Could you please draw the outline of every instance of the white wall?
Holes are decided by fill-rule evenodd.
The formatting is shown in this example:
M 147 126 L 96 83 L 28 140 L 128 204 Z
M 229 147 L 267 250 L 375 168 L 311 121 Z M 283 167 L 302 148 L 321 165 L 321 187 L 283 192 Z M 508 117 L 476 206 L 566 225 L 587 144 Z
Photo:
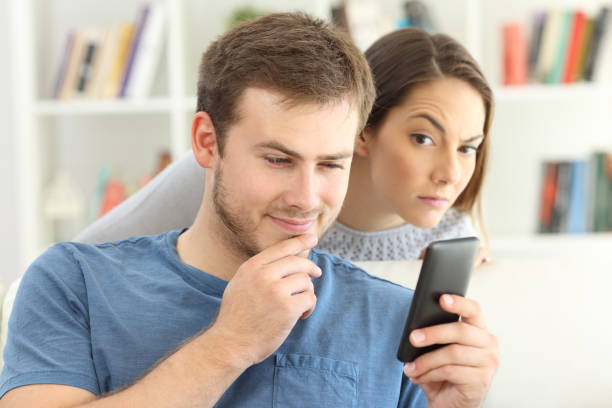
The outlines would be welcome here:
M 12 133 L 13 129 L 11 95 L 12 94 L 10 65 L 3 58 L 3 63 L 0 63 L 0 108 L 0 188 L 2 192 L 0 197 L 0 281 L 6 286 L 19 274 L 18 267 L 18 240 L 15 239 L 17 232 L 16 212 L 17 212 L 15 173 L 15 147 Z M 0 55 L 8 57 L 10 50 L 10 34 L 8 16 L 8 2 L 3 0 L 0 3 Z

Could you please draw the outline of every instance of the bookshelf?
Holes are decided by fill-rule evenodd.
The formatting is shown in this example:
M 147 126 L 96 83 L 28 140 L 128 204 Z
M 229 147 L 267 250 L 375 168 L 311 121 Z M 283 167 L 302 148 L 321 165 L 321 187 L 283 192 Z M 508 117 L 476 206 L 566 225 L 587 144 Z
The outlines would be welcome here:
M 76 25 L 105 25 L 121 20 L 134 21 L 144 0 L 84 0 L 77 8 L 71 0 L 9 0 L 10 37 L 20 45 L 12 47 L 10 62 L 14 75 L 12 100 L 15 116 L 16 169 L 18 190 L 19 262 L 22 271 L 48 244 L 49 229 L 41 214 L 43 188 L 56 170 L 62 168 L 71 173 L 87 198 L 92 196 L 100 166 L 107 163 L 118 169 L 124 177 L 133 178 L 152 168 L 155 154 L 161 148 L 169 150 L 175 159 L 190 148 L 189 134 L 191 114 L 195 106 L 195 89 L 200 56 L 210 41 L 223 31 L 227 18 L 235 8 L 250 4 L 267 11 L 303 10 L 320 17 L 329 18 L 329 10 L 336 0 L 298 0 L 283 2 L 276 0 L 205 2 L 194 0 L 159 0 L 165 7 L 166 22 L 163 37 L 163 49 L 151 96 L 137 100 L 51 100 L 51 92 L 67 31 Z M 612 106 L 612 85 L 594 84 L 578 84 L 567 86 L 532 85 L 521 87 L 496 86 L 501 82 L 501 26 L 504 21 L 518 19 L 527 22 L 532 11 L 553 5 L 552 0 L 522 0 L 491 2 L 480 0 L 426 0 L 441 30 L 461 41 L 481 63 L 490 82 L 495 86 L 496 114 L 492 130 L 492 156 L 484 192 L 485 220 L 492 236 L 528 236 L 536 231 L 539 190 L 540 164 L 544 159 L 583 156 L 595 149 L 612 149 L 612 119 L 608 119 Z M 384 15 L 393 16 L 401 12 L 401 0 L 377 1 Z M 586 0 L 572 3 L 594 9 L 604 2 Z

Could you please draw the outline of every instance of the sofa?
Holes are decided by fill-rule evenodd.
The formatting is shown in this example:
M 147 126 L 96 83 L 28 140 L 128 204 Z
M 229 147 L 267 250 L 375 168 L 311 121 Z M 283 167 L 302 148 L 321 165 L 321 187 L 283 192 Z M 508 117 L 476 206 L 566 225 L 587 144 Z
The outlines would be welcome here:
M 501 364 L 486 398 L 485 407 L 503 408 L 530 407 L 612 407 L 612 308 L 609 292 L 612 287 L 612 234 L 583 236 L 543 236 L 528 238 L 492 238 L 492 261 L 474 270 L 467 296 L 478 300 L 482 307 L 490 330 L 499 338 Z M 382 262 L 362 262 L 358 264 L 370 273 L 411 288 L 415 288 L 421 261 L 386 261 Z M 5 344 L 8 318 L 19 281 L 15 281 L 8 289 L 3 302 L 1 330 L 1 346 Z

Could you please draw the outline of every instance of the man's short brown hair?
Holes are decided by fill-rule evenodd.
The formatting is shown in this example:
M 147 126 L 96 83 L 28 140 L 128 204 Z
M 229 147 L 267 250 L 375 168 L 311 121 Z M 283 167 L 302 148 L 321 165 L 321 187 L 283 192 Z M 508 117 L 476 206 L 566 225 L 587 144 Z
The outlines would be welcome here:
M 323 104 L 337 102 L 347 96 L 359 112 L 359 132 L 363 128 L 374 101 L 375 91 L 370 69 L 364 56 L 352 42 L 347 34 L 320 20 L 303 13 L 276 13 L 239 24 L 212 43 L 203 55 L 199 70 L 197 111 L 206 111 L 211 117 L 216 128 L 219 153 L 223 152 L 224 136 L 229 126 L 238 119 L 237 105 L 243 92 L 247 87 L 259 87 L 280 93 L 290 105 L 305 103 Z

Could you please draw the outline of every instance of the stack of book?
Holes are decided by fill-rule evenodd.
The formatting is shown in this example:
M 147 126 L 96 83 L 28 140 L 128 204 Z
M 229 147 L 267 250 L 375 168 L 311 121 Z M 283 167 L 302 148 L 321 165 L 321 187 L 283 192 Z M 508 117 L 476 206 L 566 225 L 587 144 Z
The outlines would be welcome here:
M 546 83 L 572 83 L 582 81 L 607 81 L 609 77 L 603 78 L 608 73 L 612 59 L 611 41 L 608 37 L 612 36 L 611 24 L 608 20 L 612 17 L 608 7 L 603 7 L 592 17 L 581 10 L 557 9 L 535 13 L 528 38 L 524 24 L 519 21 L 503 25 L 503 33 L 504 85 L 522 85 L 529 82 Z
M 588 160 L 545 162 L 542 169 L 542 177 L 539 218 L 539 231 L 546 233 L 576 233 L 612 231 L 612 153 L 597 152 Z
M 163 45 L 163 31 L 165 16 L 162 3 L 152 2 L 142 7 L 135 22 L 120 22 L 104 29 L 90 28 L 75 28 L 67 36 L 63 53 L 58 70 L 53 90 L 53 98 L 60 99 L 83 98 L 143 98 L 150 95 L 154 77 Z

